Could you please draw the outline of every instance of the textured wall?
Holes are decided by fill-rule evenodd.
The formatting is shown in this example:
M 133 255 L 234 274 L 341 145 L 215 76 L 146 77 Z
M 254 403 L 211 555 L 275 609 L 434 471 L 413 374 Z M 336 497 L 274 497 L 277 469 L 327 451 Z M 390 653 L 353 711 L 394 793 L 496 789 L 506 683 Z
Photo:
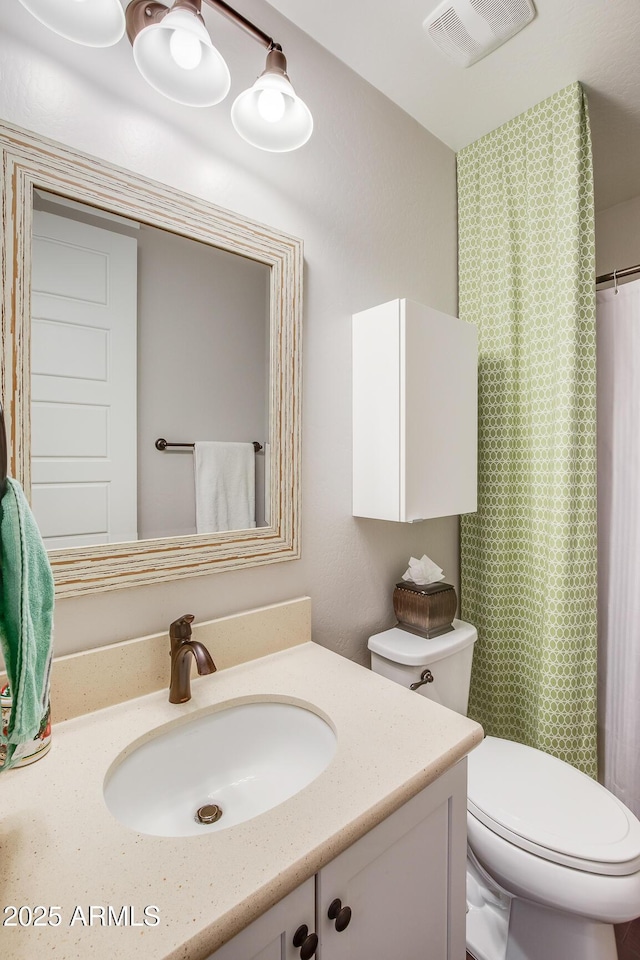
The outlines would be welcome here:
M 0 4 L 0 116 L 14 122 L 302 237 L 305 243 L 302 560 L 60 602 L 56 614 L 57 652 L 66 652 L 160 630 L 178 615 L 191 611 L 201 620 L 304 594 L 313 598 L 315 640 L 354 659 L 366 661 L 366 637 L 394 622 L 390 593 L 410 554 L 429 553 L 457 584 L 457 518 L 449 518 L 408 526 L 351 517 L 351 313 L 402 295 L 451 313 L 456 310 L 456 217 L 454 153 L 261 0 L 246 0 L 241 9 L 283 43 L 292 81 L 315 115 L 313 140 L 297 153 L 270 156 L 240 141 L 230 125 L 227 104 L 203 112 L 182 108 L 160 97 L 139 79 L 125 41 L 108 52 L 75 47 L 35 25 L 16 0 Z M 233 74 L 232 98 L 251 82 L 263 67 L 263 54 L 256 44 L 215 15 L 206 15 Z

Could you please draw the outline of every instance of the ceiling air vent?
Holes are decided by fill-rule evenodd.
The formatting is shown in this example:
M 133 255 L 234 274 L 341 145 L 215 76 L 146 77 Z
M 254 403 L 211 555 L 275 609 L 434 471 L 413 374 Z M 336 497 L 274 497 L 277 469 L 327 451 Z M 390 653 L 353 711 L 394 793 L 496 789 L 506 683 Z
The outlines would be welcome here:
M 432 40 L 447 57 L 459 66 L 467 67 L 486 56 L 517 33 L 535 17 L 535 9 L 531 0 L 445 0 L 425 19 L 423 26 Z

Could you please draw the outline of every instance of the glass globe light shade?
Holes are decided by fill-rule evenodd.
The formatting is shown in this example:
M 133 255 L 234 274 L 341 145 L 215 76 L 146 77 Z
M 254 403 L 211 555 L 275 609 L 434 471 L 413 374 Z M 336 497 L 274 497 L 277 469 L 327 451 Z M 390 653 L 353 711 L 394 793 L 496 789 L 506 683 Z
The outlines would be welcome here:
M 37 19 L 54 32 L 71 41 L 92 47 L 106 47 L 116 44 L 122 37 L 125 30 L 125 13 L 119 0 L 20 0 L 23 6 Z
M 200 19 L 186 10 L 178 9 L 170 12 L 158 23 L 147 26 L 137 34 L 133 46 L 134 60 L 141 74 L 153 88 L 168 98 L 185 105 L 203 107 L 219 103 L 228 93 L 230 86 L 230 74 L 224 59 L 212 43 L 206 28 Z
M 241 137 L 254 146 L 272 152 L 285 152 L 297 149 L 307 142 L 313 132 L 313 118 L 307 106 L 296 94 L 289 80 L 281 74 L 267 71 L 260 76 L 253 86 L 239 95 L 232 106 L 231 115 L 233 126 Z

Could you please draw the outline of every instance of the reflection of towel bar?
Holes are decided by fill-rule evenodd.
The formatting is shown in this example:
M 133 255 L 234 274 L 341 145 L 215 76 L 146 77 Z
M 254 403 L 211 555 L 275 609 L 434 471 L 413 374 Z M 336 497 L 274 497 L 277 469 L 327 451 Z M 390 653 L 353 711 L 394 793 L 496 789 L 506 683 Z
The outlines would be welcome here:
M 156 449 L 163 451 L 170 447 L 179 447 L 194 448 L 195 444 L 193 443 L 189 443 L 167 442 L 164 438 L 160 438 L 155 441 Z M 253 441 L 254 449 L 256 453 L 260 452 L 263 448 L 259 442 Z

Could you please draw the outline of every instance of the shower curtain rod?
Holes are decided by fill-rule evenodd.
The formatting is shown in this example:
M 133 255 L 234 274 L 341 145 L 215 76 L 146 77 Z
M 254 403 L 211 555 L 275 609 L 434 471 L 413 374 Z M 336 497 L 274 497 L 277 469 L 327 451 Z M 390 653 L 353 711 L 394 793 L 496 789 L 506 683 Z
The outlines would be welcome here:
M 640 264 L 634 266 L 611 272 L 600 276 L 596 278 L 596 285 L 606 282 L 618 280 L 625 277 L 631 276 L 640 272 Z

